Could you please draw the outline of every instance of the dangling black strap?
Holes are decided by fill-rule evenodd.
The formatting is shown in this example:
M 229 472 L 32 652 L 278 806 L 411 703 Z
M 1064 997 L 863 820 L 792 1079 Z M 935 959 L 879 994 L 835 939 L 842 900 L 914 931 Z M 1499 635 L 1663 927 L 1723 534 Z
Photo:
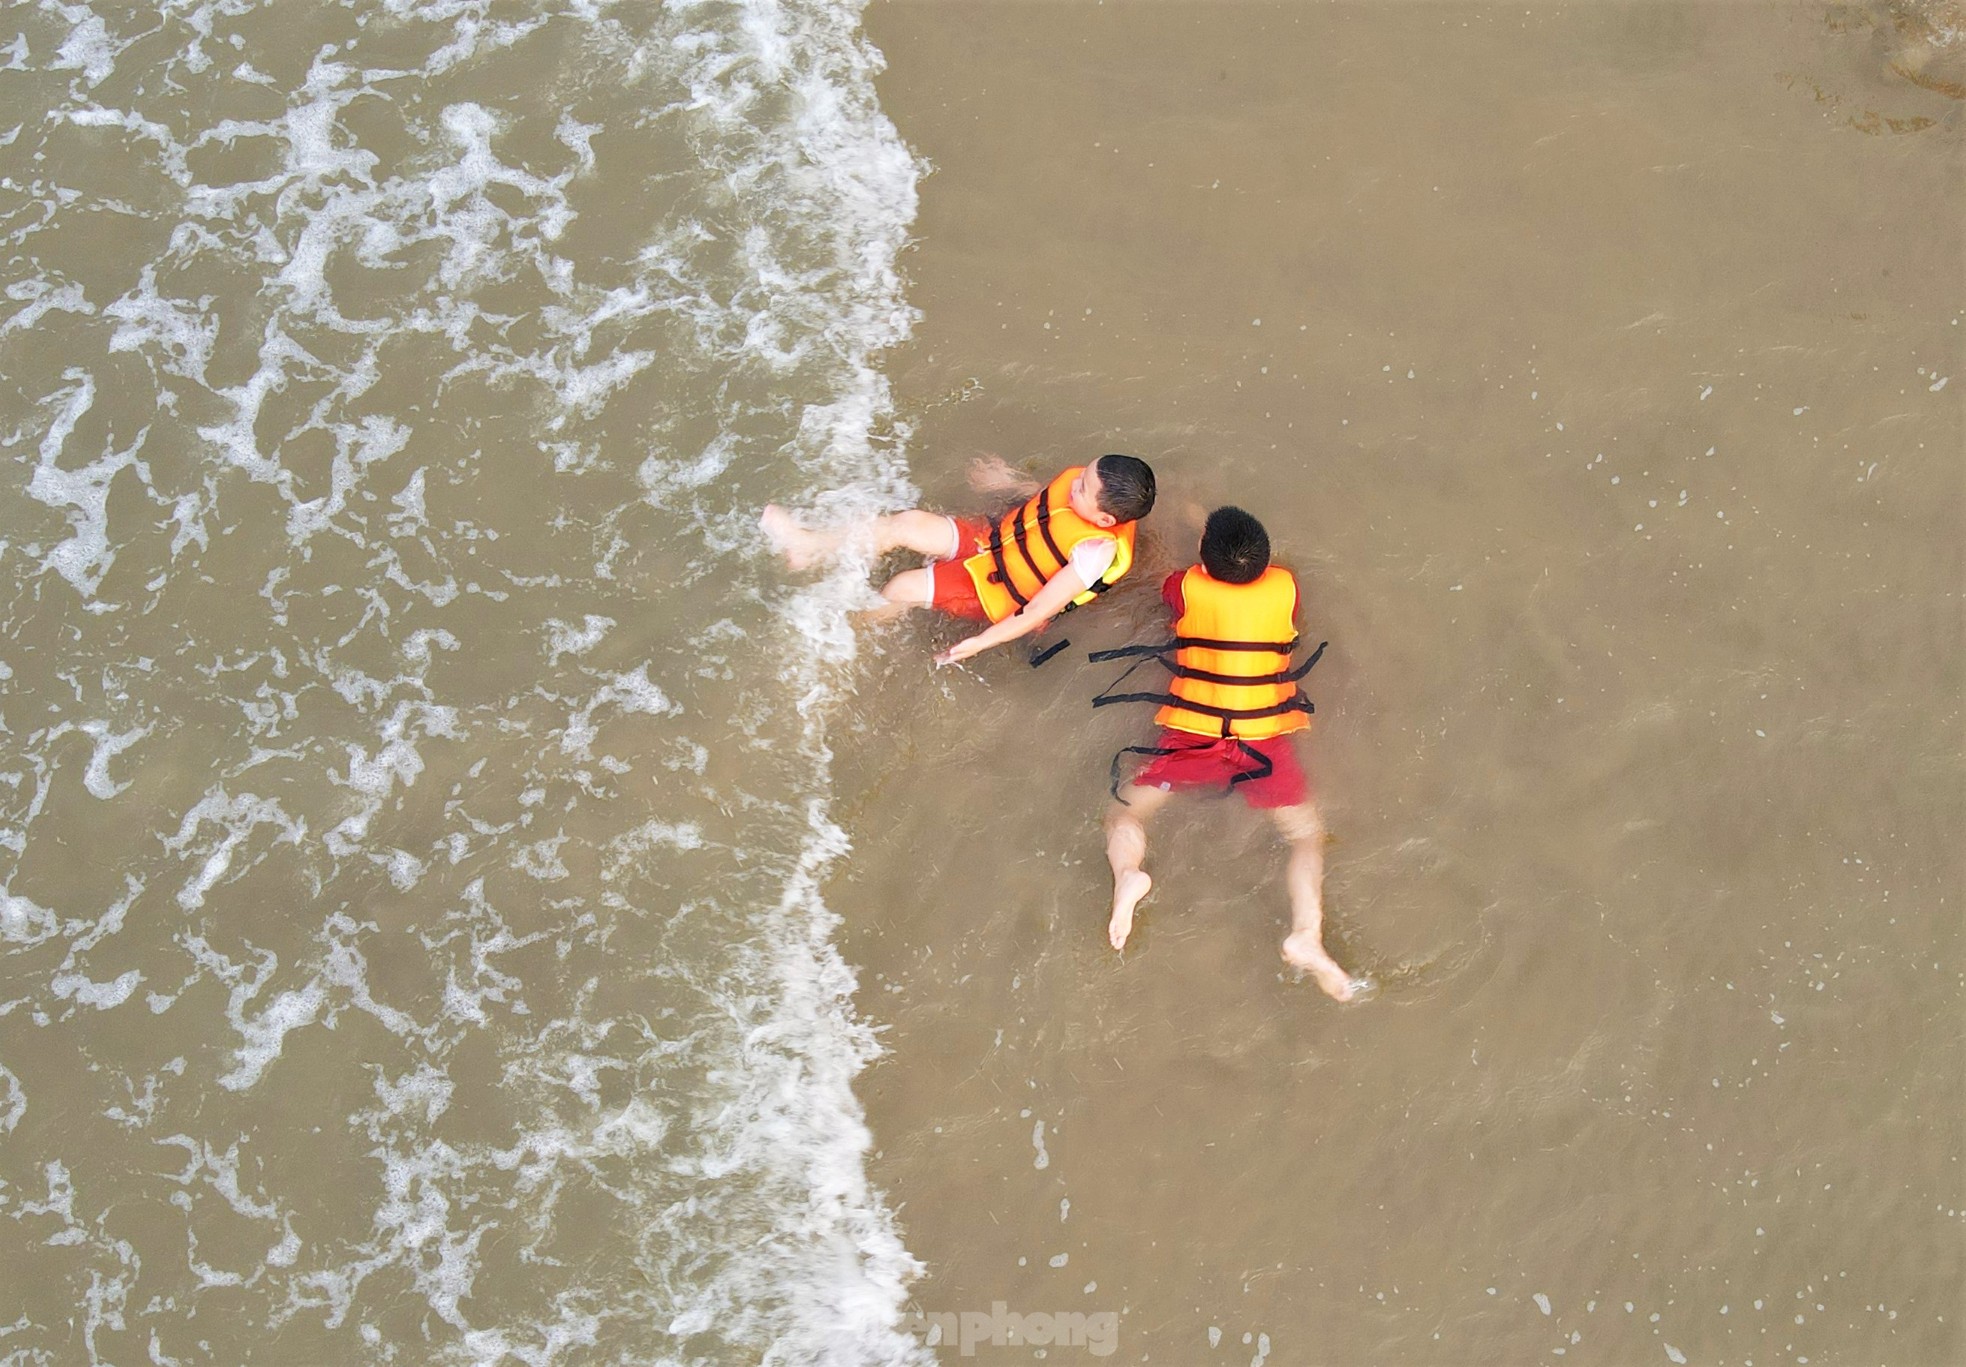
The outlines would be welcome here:
M 1161 701 L 1165 695 L 1134 694 L 1122 695 L 1113 693 L 1112 689 L 1118 689 L 1145 660 L 1138 660 L 1092 701 L 1092 706 L 1096 708 L 1118 702 L 1135 701 Z M 1123 651 L 1095 652 L 1093 658 L 1109 658 L 1113 655 L 1128 653 Z
M 1253 767 L 1233 776 L 1217 796 L 1224 797 L 1231 795 L 1236 784 L 1263 780 L 1274 774 L 1274 763 L 1270 758 L 1244 740 L 1235 737 L 1235 744 L 1243 755 L 1253 762 Z M 1123 805 L 1132 805 L 1118 793 L 1121 785 L 1120 771 L 1124 756 L 1130 754 L 1157 757 L 1164 757 L 1206 747 L 1199 745 L 1170 747 L 1150 746 L 1135 746 L 1125 747 L 1115 753 L 1110 768 L 1110 790 L 1113 797 Z
M 1136 645 L 1090 652 L 1087 659 L 1091 662 L 1103 662 L 1121 658 L 1140 656 L 1156 656 L 1170 651 L 1174 648 L 1170 645 Z
M 1136 754 L 1159 757 L 1177 753 L 1180 747 L 1130 746 L 1121 749 L 1115 753 L 1110 768 L 1111 785 L 1110 790 L 1114 799 L 1124 805 L 1132 805 L 1119 795 L 1121 783 L 1120 772 L 1123 757 L 1128 754 Z
M 1274 771 L 1274 764 L 1270 758 L 1250 745 L 1247 741 L 1237 738 L 1236 744 L 1244 754 L 1255 762 L 1256 767 L 1238 774 L 1231 778 L 1225 787 L 1223 796 L 1230 795 L 1237 783 L 1267 779 Z
M 1062 639 L 1041 650 L 1033 646 L 1029 660 L 1030 667 L 1035 668 L 1039 667 L 1070 646 L 1070 640 Z
M 1117 694 L 1107 691 L 1095 696 L 1091 705 L 1096 708 L 1102 706 L 1125 703 L 1150 703 L 1158 705 L 1182 705 L 1181 700 L 1166 692 Z
M 1094 708 L 1123 703 L 1147 703 L 1176 707 L 1189 712 L 1216 718 L 1224 723 L 1225 735 L 1228 723 L 1239 720 L 1255 720 L 1298 711 L 1314 715 L 1315 705 L 1299 688 L 1288 700 L 1266 707 L 1245 709 L 1227 708 L 1179 697 L 1167 691 L 1121 693 L 1113 691 L 1121 686 L 1142 661 L 1138 661 L 1091 701 Z

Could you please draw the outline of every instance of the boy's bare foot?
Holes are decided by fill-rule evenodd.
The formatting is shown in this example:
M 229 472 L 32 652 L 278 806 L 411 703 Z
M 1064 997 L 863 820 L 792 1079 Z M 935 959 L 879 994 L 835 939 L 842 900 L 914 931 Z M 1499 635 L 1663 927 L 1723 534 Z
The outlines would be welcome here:
M 783 509 L 775 505 L 767 505 L 762 511 L 759 522 L 769 541 L 783 556 L 790 570 L 801 571 L 810 568 L 831 549 L 831 538 L 802 527 Z
M 1136 907 L 1152 888 L 1152 878 L 1142 870 L 1133 870 L 1123 875 L 1116 884 L 1108 931 L 1109 941 L 1115 950 L 1122 950 L 1130 934 Z
M 1008 464 L 1001 456 L 991 453 L 977 457 L 972 463 L 968 477 L 971 488 L 980 493 L 999 493 L 1029 488 L 1035 483 L 1032 479 Z
M 1301 971 L 1309 973 L 1325 993 L 1341 1003 L 1352 1000 L 1358 989 L 1354 981 L 1323 948 L 1320 937 L 1316 933 L 1299 932 L 1291 935 L 1283 942 L 1282 955 L 1287 963 Z

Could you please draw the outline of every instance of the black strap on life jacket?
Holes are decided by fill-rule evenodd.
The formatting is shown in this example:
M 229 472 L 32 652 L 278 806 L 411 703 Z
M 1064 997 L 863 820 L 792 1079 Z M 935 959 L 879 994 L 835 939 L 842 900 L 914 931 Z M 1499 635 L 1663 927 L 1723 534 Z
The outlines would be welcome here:
M 1209 638 L 1177 636 L 1164 643 L 1139 644 L 1093 652 L 1088 657 L 1094 662 L 1127 657 L 1169 654 L 1183 647 L 1203 648 L 1220 651 L 1265 652 L 1288 655 L 1294 651 L 1300 638 L 1294 637 L 1288 642 L 1256 642 L 1221 640 Z
M 1027 567 L 1034 577 L 1042 582 L 1048 577 L 1039 572 L 1031 553 L 1026 528 L 1026 514 L 1029 508 L 1029 503 L 1017 511 L 1012 522 L 1012 529 L 1018 551 Z
M 1039 510 L 1038 519 L 1047 545 L 1058 562 L 1061 572 L 1069 563 L 1069 557 L 1059 549 L 1048 527 L 1052 509 L 1048 504 Z M 1086 590 L 1094 595 L 1104 594 L 1115 586 L 1117 578 L 1105 577 L 1113 574 L 1112 567 L 1118 564 L 1118 537 L 1115 536 L 1115 553 L 1106 573 L 1096 581 L 1086 586 Z M 1067 604 L 1063 610 L 1068 611 L 1079 605 L 1075 602 Z
M 1177 637 L 1165 643 L 1131 646 L 1093 652 L 1088 657 L 1092 663 L 1130 657 L 1157 658 L 1173 676 L 1226 685 L 1260 685 L 1298 682 L 1314 667 L 1328 642 L 1322 643 L 1303 665 L 1266 675 L 1228 675 L 1179 664 L 1177 652 L 1183 648 L 1231 651 L 1274 653 L 1288 658 L 1298 644 L 1296 639 L 1283 643 L 1227 641 L 1193 637 Z
M 1068 563 L 1068 557 L 1058 546 L 1049 526 L 1053 511 L 1052 505 L 1048 500 L 1039 506 L 1036 517 L 1039 529 L 1047 548 L 1061 569 Z
M 1119 703 L 1140 702 L 1168 705 L 1221 720 L 1221 737 L 1230 738 L 1233 721 L 1260 719 L 1296 711 L 1313 714 L 1315 707 L 1299 687 L 1290 699 L 1264 708 L 1227 708 L 1177 697 L 1170 692 L 1116 692 L 1137 668 L 1151 658 L 1175 676 L 1228 685 L 1298 684 L 1319 661 L 1329 642 L 1322 642 L 1301 666 L 1264 676 L 1229 676 L 1181 665 L 1175 660 L 1175 652 L 1183 646 L 1219 650 L 1263 651 L 1288 656 L 1289 648 L 1275 643 L 1234 642 L 1178 637 L 1164 644 L 1131 646 L 1089 653 L 1093 662 L 1136 656 L 1135 663 L 1091 702 L 1095 708 Z
M 988 547 L 996 569 L 990 577 L 992 581 L 1004 587 L 1019 609 L 1025 606 L 1029 600 L 1020 592 L 1009 574 L 1004 554 L 1004 547 L 1000 525 L 993 527 Z
M 1012 524 L 1015 547 L 1033 578 L 1046 582 L 1070 564 L 1069 556 L 1060 549 L 1050 528 L 1053 506 L 1046 493 L 1042 492 L 1016 510 Z M 987 547 L 995 567 L 988 580 L 1002 585 L 1019 610 L 1028 605 L 1029 599 L 1019 591 L 1009 572 L 1005 555 L 1008 544 L 1003 539 L 1000 520 L 992 529 Z M 1048 574 L 1040 570 L 1031 552 L 1025 518 L 1033 502 L 1037 503 L 1036 523 L 1046 548 L 1057 563 L 1057 568 Z M 1116 579 L 1103 576 L 1085 590 L 1097 596 L 1115 587 Z M 1062 642 L 1032 660 L 1034 668 L 1065 647 L 1070 642 Z M 1060 611 L 1070 611 L 1079 604 L 1069 601 Z
M 1067 562 L 1065 555 L 1060 552 L 1049 527 L 1052 508 L 1045 490 L 1019 507 L 1011 517 L 1013 537 L 1019 554 L 1033 577 L 1043 582 L 1051 577 L 1040 571 L 1031 553 L 1025 522 L 1034 502 L 1037 506 L 1036 520 L 1046 546 L 1062 568 Z M 1019 591 L 1009 572 L 1004 552 L 1007 548 L 1000 520 L 992 529 L 988 547 L 994 563 L 995 572 L 990 578 L 1004 587 L 1019 609 L 1027 605 L 1029 599 Z

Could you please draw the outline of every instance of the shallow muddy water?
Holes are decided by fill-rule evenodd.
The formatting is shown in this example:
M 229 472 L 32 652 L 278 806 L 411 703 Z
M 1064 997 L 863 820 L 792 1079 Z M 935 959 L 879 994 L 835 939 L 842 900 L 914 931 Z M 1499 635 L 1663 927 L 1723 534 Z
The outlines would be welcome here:
M 1933 1363 L 1961 1358 L 1961 332 L 1961 49 L 1948 6 L 705 3 L 46 4 L 1 22 L 0 560 L 11 574 L 0 630 L 0 1363 L 911 1363 L 964 1360 L 918 1314 L 970 1316 L 976 1357 L 1199 1363 Z M 1232 801 L 1176 804 L 1152 828 L 1153 895 L 1124 957 L 1107 948 L 1100 820 L 1112 752 L 1148 738 L 1147 715 L 1087 705 L 1114 673 L 1084 652 L 1160 633 L 1159 578 L 1188 561 L 1201 511 L 1227 501 L 1256 510 L 1302 583 L 1318 722 L 1306 749 L 1329 828 L 1328 942 L 1377 992 L 1342 1008 L 1282 971 L 1282 855 L 1267 825 Z M 1147 457 L 1163 489 L 1132 578 L 1064 628 L 1074 647 L 1035 673 L 1010 651 L 936 671 L 947 622 L 855 626 L 872 567 L 789 575 L 755 532 L 768 499 L 834 522 L 915 503 L 982 512 L 964 469 L 994 451 L 1040 477 L 1109 449 Z M 991 1344 L 1013 1312 L 1066 1343 Z
M 1148 719 L 1086 708 L 1118 667 L 988 660 L 952 676 L 921 665 L 936 627 L 896 631 L 840 774 L 856 851 L 829 893 L 889 1051 L 867 1074 L 875 1174 L 927 1274 L 914 1293 L 923 1311 L 1118 1311 L 1118 1361 L 1312 1363 L 1949 1361 L 1959 1355 L 1959 1098 L 1961 262 L 1958 102 L 1891 72 L 1896 31 L 1817 6 L 895 6 L 871 9 L 885 108 L 931 165 L 906 267 L 922 322 L 891 367 L 929 497 L 961 505 L 963 461 L 993 449 L 1037 472 L 1106 448 L 1152 459 L 1165 489 L 1154 568 L 1188 564 L 1200 508 L 1236 501 L 1258 512 L 1305 587 L 1304 631 L 1333 645 L 1310 679 L 1333 951 L 1381 985 L 1375 1000 L 1341 1009 L 1282 973 L 1282 854 L 1267 824 L 1234 802 L 1173 805 L 1151 830 L 1156 890 L 1123 961 L 1105 947 L 1100 815 L 1109 755 L 1150 735 Z M 1069 628 L 1084 647 L 1156 638 L 1155 572 Z

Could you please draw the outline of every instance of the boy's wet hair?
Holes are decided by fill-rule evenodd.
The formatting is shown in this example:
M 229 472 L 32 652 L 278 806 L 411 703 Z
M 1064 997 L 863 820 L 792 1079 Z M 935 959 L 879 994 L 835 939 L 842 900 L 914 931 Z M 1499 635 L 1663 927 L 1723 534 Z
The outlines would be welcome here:
M 1101 509 L 1121 522 L 1133 522 L 1145 517 L 1153 507 L 1156 496 L 1156 482 L 1151 468 L 1143 460 L 1123 454 L 1105 454 L 1094 463 L 1102 483 L 1097 501 Z
M 1255 581 L 1269 567 L 1271 550 L 1267 532 L 1259 520 L 1241 508 L 1226 506 L 1214 510 L 1208 517 L 1202 537 L 1200 551 L 1203 567 L 1212 578 L 1229 584 L 1245 584 Z

